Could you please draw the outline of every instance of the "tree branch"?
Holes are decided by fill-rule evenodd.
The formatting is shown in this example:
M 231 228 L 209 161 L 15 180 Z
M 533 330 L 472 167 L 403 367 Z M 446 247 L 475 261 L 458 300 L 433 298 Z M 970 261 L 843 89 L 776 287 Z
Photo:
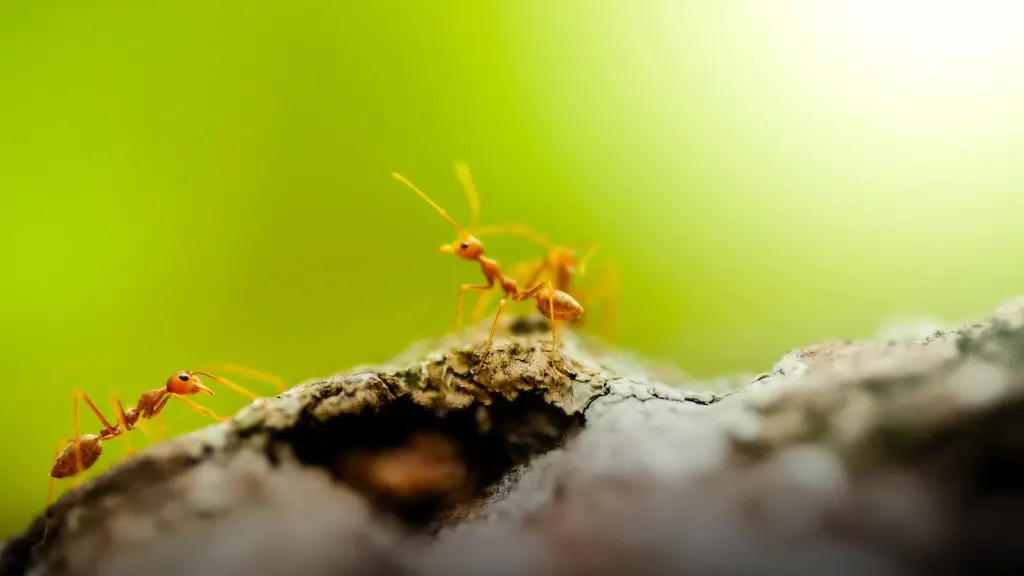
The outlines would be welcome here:
M 557 358 L 552 357 L 547 323 L 523 320 L 504 327 L 506 336 L 485 353 L 482 330 L 416 345 L 386 366 L 364 367 L 298 386 L 276 397 L 257 400 L 227 421 L 153 446 L 67 493 L 0 552 L 0 574 L 146 574 L 535 573 L 960 573 L 984 557 L 1004 568 L 1024 568 L 1010 528 L 1024 505 L 1024 475 L 1007 471 L 1024 459 L 1024 314 L 1015 303 L 984 322 L 921 339 L 896 342 L 830 342 L 787 354 L 770 372 L 752 381 L 701 382 L 682 375 L 667 377 L 621 352 L 566 334 Z

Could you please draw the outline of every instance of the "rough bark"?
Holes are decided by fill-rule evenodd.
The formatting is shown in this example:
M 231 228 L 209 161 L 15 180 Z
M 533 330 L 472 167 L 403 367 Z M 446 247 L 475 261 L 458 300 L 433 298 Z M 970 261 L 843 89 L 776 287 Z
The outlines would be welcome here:
M 156 445 L 72 490 L 0 550 L 0 571 L 4 574 L 581 574 L 957 574 L 969 571 L 1020 573 L 1024 567 L 1014 524 L 1024 508 L 1024 366 L 1024 306 L 1017 300 L 982 322 L 920 338 L 866 342 L 834 341 L 789 353 L 766 375 L 703 382 L 649 368 L 622 351 L 609 350 L 566 333 L 557 358 L 550 353 L 546 323 L 515 322 L 487 353 L 480 332 L 418 344 L 386 366 L 364 367 L 298 386 L 276 397 L 257 400 L 226 422 Z

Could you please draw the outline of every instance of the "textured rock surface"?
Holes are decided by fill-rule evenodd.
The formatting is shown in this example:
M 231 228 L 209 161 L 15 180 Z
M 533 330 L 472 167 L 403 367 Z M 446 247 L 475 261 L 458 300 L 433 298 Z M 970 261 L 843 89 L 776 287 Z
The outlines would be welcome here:
M 502 574 L 898 574 L 1021 573 L 1024 555 L 1018 551 L 1015 522 L 1024 506 L 1024 402 L 1024 306 L 1019 299 L 1002 307 L 989 319 L 953 330 L 868 342 L 832 341 L 788 353 L 769 372 L 752 379 L 701 382 L 644 368 L 641 361 L 567 337 L 557 359 L 552 358 L 544 325 L 516 324 L 488 355 L 480 351 L 480 333 L 416 345 L 387 366 L 359 368 L 253 403 L 229 421 L 153 447 L 69 493 L 0 553 L 0 568 L 8 574 L 272 574 L 284 573 Z

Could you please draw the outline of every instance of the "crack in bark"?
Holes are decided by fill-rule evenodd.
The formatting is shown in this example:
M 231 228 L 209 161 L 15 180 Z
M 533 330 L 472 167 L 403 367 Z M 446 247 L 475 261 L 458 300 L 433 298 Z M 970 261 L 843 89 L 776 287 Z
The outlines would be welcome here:
M 82 542 L 93 542 L 92 546 L 114 546 L 89 534 L 109 532 L 109 525 L 125 515 L 167 515 L 138 504 L 139 494 L 163 491 L 168 501 L 187 496 L 188 482 L 209 465 L 228 470 L 236 460 L 260 453 L 271 473 L 286 473 L 296 465 L 325 470 L 340 484 L 364 495 L 379 513 L 392 514 L 412 528 L 434 530 L 447 515 L 456 519 L 467 506 L 486 498 L 491 487 L 514 467 L 558 446 L 583 425 L 585 413 L 596 399 L 609 395 L 608 382 L 619 379 L 580 349 L 572 334 L 563 336 L 564 347 L 554 360 L 546 350 L 547 325 L 519 323 L 512 335 L 485 352 L 480 345 L 482 332 L 463 336 L 474 344 L 439 349 L 403 366 L 373 367 L 304 383 L 274 397 L 255 400 L 228 421 L 155 445 L 63 495 L 28 530 L 8 543 L 0 559 L 3 573 L 22 574 L 35 565 L 57 574 L 67 570 L 66 551 Z M 441 468 L 432 469 L 430 459 L 405 450 L 415 445 L 445 454 L 444 440 L 457 447 L 458 458 L 447 465 L 471 471 L 462 486 L 445 486 L 448 493 L 438 496 L 427 490 L 421 506 L 395 505 L 398 491 L 416 491 L 393 480 L 373 482 L 353 471 L 353 460 L 379 474 L 406 459 L 435 480 L 445 477 Z

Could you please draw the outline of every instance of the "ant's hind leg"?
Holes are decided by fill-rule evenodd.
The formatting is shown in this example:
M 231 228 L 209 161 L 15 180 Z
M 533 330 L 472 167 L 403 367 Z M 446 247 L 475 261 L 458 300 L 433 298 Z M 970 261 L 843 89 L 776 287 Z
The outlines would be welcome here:
M 77 414 L 77 399 L 80 398 L 85 401 L 87 405 L 92 412 L 102 424 L 105 432 L 110 433 L 114 433 L 114 426 L 105 418 L 92 401 L 81 389 L 76 389 L 74 393 L 76 396 L 76 416 Z
M 548 306 L 552 313 L 551 321 L 552 337 L 552 352 L 557 351 L 559 333 L 558 332 L 557 323 L 554 305 L 554 292 L 549 290 L 548 297 Z
M 72 487 L 75 488 L 81 484 L 85 470 L 83 463 L 81 445 L 79 441 L 80 436 L 79 417 L 79 409 L 78 400 L 80 396 L 85 397 L 84 393 L 80 390 L 75 390 L 74 412 L 73 419 L 74 437 L 72 441 L 74 449 L 76 466 L 75 470 L 75 474 L 72 479 Z M 97 411 L 97 414 L 102 418 Z
M 551 321 L 552 337 L 552 353 L 556 351 L 558 338 L 556 312 L 554 305 L 554 289 L 551 281 L 544 281 L 521 295 L 520 300 L 525 300 L 531 298 L 543 298 L 547 300 L 548 308 L 548 314 L 544 314 Z M 540 295 L 542 290 L 546 290 L 545 295 Z
M 47 508 L 52 504 L 55 485 L 55 481 L 56 479 L 52 476 L 50 476 L 48 485 L 46 505 Z
M 60 455 L 68 444 L 75 440 L 72 438 L 61 438 L 55 446 L 53 454 L 53 461 L 56 463 Z M 56 479 L 51 475 L 49 479 L 46 504 L 47 508 L 53 501 L 53 497 Z
M 74 394 L 73 423 L 73 429 L 74 435 L 72 440 L 76 466 L 76 474 L 80 474 L 84 470 L 81 447 L 79 440 L 80 433 L 79 424 L 79 397 L 84 394 L 79 390 L 75 389 Z
M 486 350 L 491 349 L 501 315 L 506 304 L 509 298 L 503 297 L 499 302 L 497 311 L 494 318 L 489 334 Z
M 118 426 L 122 432 L 124 438 L 126 455 L 130 455 L 134 454 L 134 449 L 127 434 L 131 428 L 128 423 L 126 415 L 122 404 L 116 392 L 111 390 L 111 399 Z

